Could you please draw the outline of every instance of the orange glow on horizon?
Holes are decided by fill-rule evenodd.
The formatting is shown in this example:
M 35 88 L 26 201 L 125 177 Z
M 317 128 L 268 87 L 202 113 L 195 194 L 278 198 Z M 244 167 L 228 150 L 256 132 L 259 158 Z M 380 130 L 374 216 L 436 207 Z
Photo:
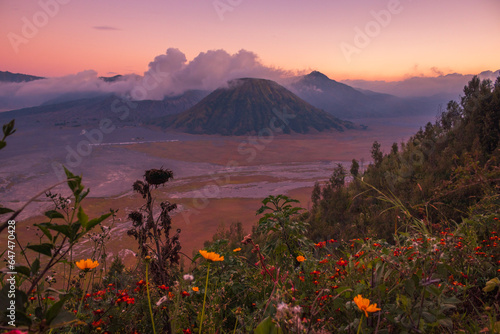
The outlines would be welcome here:
M 452 73 L 473 74 L 488 70 L 495 71 L 500 69 L 500 45 L 495 43 L 500 24 L 497 15 L 500 11 L 500 3 L 495 0 L 480 0 L 474 3 L 445 0 L 438 2 L 422 0 L 417 3 L 400 0 L 397 9 L 387 16 L 390 4 L 398 0 L 361 0 L 355 3 L 334 3 L 324 0 L 313 3 L 291 3 L 280 0 L 270 3 L 262 0 L 244 1 L 224 12 L 217 11 L 212 2 L 200 3 L 193 7 L 190 3 L 152 0 L 145 4 L 130 0 L 111 0 L 104 2 L 69 2 L 47 1 L 60 4 L 52 9 L 43 9 L 39 2 L 21 2 L 14 0 L 5 0 L 0 3 L 0 20 L 6 38 L 0 39 L 1 70 L 43 76 L 63 76 L 93 69 L 101 76 L 133 73 L 141 75 L 148 69 L 148 64 L 171 47 L 182 50 L 189 62 L 200 53 L 210 50 L 223 49 L 232 54 L 244 49 L 256 53 L 263 64 L 294 72 L 308 72 L 310 68 L 317 70 L 336 80 L 401 80 L 414 76 L 435 76 Z

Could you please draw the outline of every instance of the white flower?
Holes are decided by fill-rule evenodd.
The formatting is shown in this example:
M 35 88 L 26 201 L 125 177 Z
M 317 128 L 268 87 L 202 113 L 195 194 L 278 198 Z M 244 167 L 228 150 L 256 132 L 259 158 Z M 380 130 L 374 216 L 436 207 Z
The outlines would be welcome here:
M 288 309 L 288 305 L 285 303 L 282 302 L 277 305 L 276 319 L 279 320 L 286 317 Z
M 189 274 L 187 274 L 183 276 L 183 279 L 187 281 L 192 281 L 194 280 L 194 276 Z
M 160 305 L 168 299 L 168 297 L 166 296 L 162 296 L 164 297 L 160 298 L 156 304 L 156 306 L 159 306 Z
M 277 311 L 280 312 L 286 311 L 288 309 L 288 305 L 285 303 L 282 302 L 278 304 L 277 307 Z

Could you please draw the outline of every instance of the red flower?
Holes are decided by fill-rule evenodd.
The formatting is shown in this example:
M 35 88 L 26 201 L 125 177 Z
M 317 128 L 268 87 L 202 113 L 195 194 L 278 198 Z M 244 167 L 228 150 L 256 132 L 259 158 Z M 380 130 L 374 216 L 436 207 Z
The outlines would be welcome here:
M 105 322 L 101 319 L 97 321 L 93 321 L 92 324 L 94 327 L 98 327 L 100 326 Z
M 181 330 L 183 331 L 183 334 L 192 334 L 192 331 L 190 329 Z
M 326 246 L 326 241 L 322 241 L 324 242 L 320 242 L 315 244 L 315 248 L 322 248 Z
M 184 297 L 190 296 L 190 294 L 188 292 L 184 291 L 183 290 L 181 294 L 183 298 Z
M 169 287 L 168 287 L 163 284 L 164 285 L 159 286 L 158 288 L 161 290 L 169 290 Z
M 365 251 L 361 251 L 356 254 L 355 255 L 356 258 L 358 258 L 365 253 L 363 252 Z
M 339 266 L 347 266 L 349 262 L 345 260 L 342 257 L 336 264 Z

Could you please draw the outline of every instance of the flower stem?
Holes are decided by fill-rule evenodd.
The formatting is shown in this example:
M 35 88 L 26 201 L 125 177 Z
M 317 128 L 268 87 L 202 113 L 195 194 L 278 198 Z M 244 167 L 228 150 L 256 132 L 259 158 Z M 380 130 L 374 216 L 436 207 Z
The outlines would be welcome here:
M 82 296 L 77 310 L 76 317 L 77 318 L 80 313 L 81 307 L 83 303 L 83 300 L 88 289 L 91 281 L 89 278 L 87 286 L 85 290 L 83 290 Z M 70 329 L 70 333 L 72 333 L 73 325 L 72 325 Z M 88 277 L 87 276 L 87 272 L 85 272 L 85 274 L 84 278 Z
M 208 282 L 210 266 L 210 261 L 208 264 L 206 280 L 204 297 L 202 311 L 201 319 L 200 321 L 199 334 L 203 333 L 202 332 L 202 328 L 204 315 L 206 298 L 208 287 Z
M 155 324 L 152 310 L 150 294 L 149 288 L 148 271 L 149 263 L 146 263 L 146 287 L 148 299 L 149 309 L 151 317 L 153 332 L 155 334 L 156 334 L 155 328 Z
M 362 326 L 363 319 L 363 315 L 362 315 L 360 320 L 357 332 L 357 334 L 359 334 Z
M 233 334 L 237 333 L 236 332 L 238 321 L 238 316 L 236 316 L 235 325 L 233 332 Z
M 77 318 L 80 312 L 81 308 L 81 307 L 83 303 L 83 298 L 84 300 L 85 295 L 88 290 L 88 289 L 91 281 L 89 278 L 86 289 L 84 290 L 83 291 L 83 292 L 80 302 L 77 312 L 76 316 Z M 85 273 L 85 278 L 87 277 L 87 273 Z

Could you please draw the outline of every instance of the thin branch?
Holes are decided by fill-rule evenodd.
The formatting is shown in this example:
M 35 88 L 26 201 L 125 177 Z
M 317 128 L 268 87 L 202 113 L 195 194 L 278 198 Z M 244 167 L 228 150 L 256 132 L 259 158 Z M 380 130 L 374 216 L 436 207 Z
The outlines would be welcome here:
M 13 213 L 11 217 L 6 220 L 0 227 L 0 233 L 8 226 L 8 222 L 15 219 L 27 206 L 37 198 L 48 191 L 49 190 L 57 186 L 67 182 L 72 179 L 68 179 L 57 183 L 43 190 L 34 196 L 19 209 Z

